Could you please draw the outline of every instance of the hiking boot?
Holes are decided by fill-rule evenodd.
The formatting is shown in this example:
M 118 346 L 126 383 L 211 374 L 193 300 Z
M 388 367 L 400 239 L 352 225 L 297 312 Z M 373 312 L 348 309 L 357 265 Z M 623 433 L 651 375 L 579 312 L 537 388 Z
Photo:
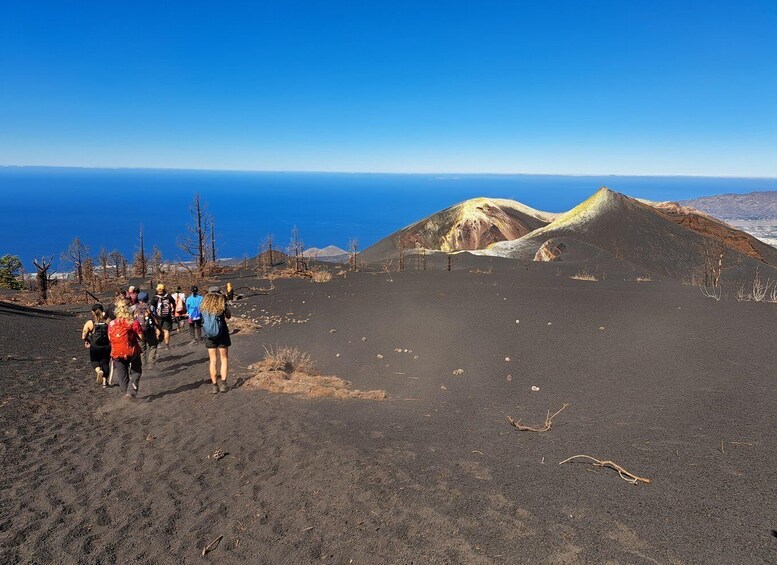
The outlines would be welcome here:
M 228 391 L 228 387 L 226 382 L 225 380 L 221 380 L 218 384 L 218 388 L 220 392 L 224 393 Z
M 219 386 L 215 383 L 213 383 L 212 386 L 212 394 L 216 394 L 219 393 Z

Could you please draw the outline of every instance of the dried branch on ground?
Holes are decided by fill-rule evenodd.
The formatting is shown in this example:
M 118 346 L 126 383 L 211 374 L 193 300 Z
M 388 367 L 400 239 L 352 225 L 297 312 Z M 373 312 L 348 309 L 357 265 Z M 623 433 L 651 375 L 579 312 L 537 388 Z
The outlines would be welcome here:
M 575 459 L 582 458 L 593 461 L 593 465 L 599 467 L 606 467 L 616 470 L 622 479 L 632 484 L 642 483 L 649 484 L 653 481 L 650 479 L 638 476 L 628 471 L 612 461 L 606 460 L 602 461 L 588 455 L 581 454 L 579 455 L 575 455 L 564 460 L 559 463 L 560 465 L 570 462 Z
M 551 415 L 550 411 L 549 409 L 543 427 L 535 427 L 522 424 L 520 420 L 514 420 L 512 417 L 508 416 L 508 421 L 520 431 L 526 431 L 540 433 L 551 431 L 553 418 L 563 411 L 569 404 L 565 402 L 560 409 Z

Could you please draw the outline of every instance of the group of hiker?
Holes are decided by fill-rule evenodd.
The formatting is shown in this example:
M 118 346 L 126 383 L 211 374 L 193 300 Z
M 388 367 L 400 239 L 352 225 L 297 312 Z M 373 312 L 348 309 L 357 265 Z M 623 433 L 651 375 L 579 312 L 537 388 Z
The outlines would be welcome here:
M 184 326 L 188 325 L 192 345 L 204 341 L 209 357 L 209 371 L 213 393 L 227 392 L 228 353 L 231 342 L 226 320 L 231 317 L 227 299 L 217 286 L 211 286 L 205 296 L 200 295 L 198 287 L 193 285 L 188 296 L 179 286 L 174 293 L 169 293 L 165 284 L 156 284 L 154 297 L 134 286 L 116 291 L 113 302 L 105 308 L 100 302 L 91 307 L 91 317 L 83 326 L 82 337 L 95 373 L 96 382 L 106 389 L 116 377 L 124 397 L 132 401 L 136 398 L 143 369 L 156 366 L 159 344 L 169 351 L 171 332 L 180 333 Z M 227 295 L 231 295 L 231 284 L 228 284 Z

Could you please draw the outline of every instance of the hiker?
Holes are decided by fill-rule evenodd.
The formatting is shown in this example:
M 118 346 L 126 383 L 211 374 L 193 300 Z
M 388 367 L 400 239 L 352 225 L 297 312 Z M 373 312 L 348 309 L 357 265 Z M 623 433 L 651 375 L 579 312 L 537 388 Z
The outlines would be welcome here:
M 166 292 L 166 287 L 162 282 L 156 285 L 156 294 L 152 300 L 151 305 L 158 327 L 160 328 L 166 350 L 170 350 L 170 333 L 173 327 L 173 322 L 174 302 L 172 296 Z
M 91 310 L 92 318 L 85 322 L 82 332 L 82 337 L 85 347 L 89 350 L 90 360 L 92 366 L 96 374 L 96 380 L 97 384 L 101 383 L 103 388 L 107 388 L 111 348 L 108 333 L 108 320 L 104 311 L 102 304 L 96 303 Z
M 216 285 L 208 289 L 208 293 L 202 301 L 200 309 L 202 319 L 203 333 L 206 339 L 206 346 L 209 357 L 209 368 L 213 394 L 227 392 L 228 352 L 231 342 L 226 320 L 230 318 L 231 314 L 226 302 L 226 298 Z M 220 373 L 217 366 L 220 359 Z
M 114 315 L 116 301 L 126 298 L 125 292 L 121 289 L 117 289 L 114 295 L 113 300 L 107 307 L 105 311 L 106 316 L 109 321 L 115 319 L 115 313 Z
M 233 286 L 231 282 L 227 282 L 226 289 L 226 296 L 228 301 L 230 301 L 230 302 L 234 300 L 234 293 Z
M 132 306 L 136 305 L 138 301 L 138 297 L 139 293 L 138 289 L 134 286 L 129 286 L 126 296 L 130 299 L 130 302 Z
M 199 343 L 202 339 L 202 321 L 200 308 L 203 300 L 202 296 L 198 294 L 198 286 L 191 286 L 191 294 L 186 300 L 186 308 L 188 313 L 189 329 L 192 339 L 191 345 Z
M 129 299 L 117 299 L 115 306 L 115 319 L 108 325 L 108 332 L 111 345 L 111 356 L 114 372 L 118 377 L 120 387 L 126 398 L 133 401 L 138 394 L 139 384 L 142 372 L 141 348 L 138 342 L 143 339 L 143 333 L 139 323 L 131 316 Z
M 182 291 L 180 286 L 178 286 L 176 292 L 171 295 L 174 301 L 175 306 L 174 311 L 174 316 L 176 333 L 180 333 L 183 324 L 187 316 L 186 299 L 186 294 Z
M 148 367 L 152 367 L 156 364 L 158 349 L 158 333 L 159 329 L 156 319 L 148 302 L 149 298 L 148 293 L 141 291 L 138 295 L 138 303 L 131 307 L 131 311 L 135 320 L 138 322 L 143 333 L 142 352 L 141 356 L 142 366 Z

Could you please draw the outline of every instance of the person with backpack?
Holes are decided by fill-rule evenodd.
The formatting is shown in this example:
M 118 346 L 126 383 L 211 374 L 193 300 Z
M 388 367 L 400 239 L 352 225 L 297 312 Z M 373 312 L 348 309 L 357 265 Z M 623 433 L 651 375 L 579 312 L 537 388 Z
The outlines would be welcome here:
M 166 350 L 170 350 L 170 333 L 173 328 L 174 318 L 173 320 L 174 306 L 175 302 L 170 294 L 166 292 L 166 288 L 164 284 L 160 283 L 156 285 L 156 294 L 152 300 L 151 305 L 157 324 L 161 331 Z
M 178 286 L 176 292 L 171 295 L 174 301 L 175 309 L 174 307 L 175 332 L 179 334 L 183 324 L 187 316 L 186 299 L 186 294 L 182 291 L 180 286 Z
M 202 320 L 200 308 L 203 300 L 202 296 L 198 294 L 198 286 L 191 286 L 191 294 L 186 300 L 186 308 L 188 313 L 189 329 L 192 339 L 191 345 L 199 343 L 202 339 Z
M 126 299 L 117 299 L 115 307 L 115 318 L 108 326 L 108 333 L 111 346 L 111 356 L 114 373 L 118 377 L 121 390 L 129 400 L 134 400 L 138 393 L 140 380 L 142 372 L 141 349 L 139 341 L 143 339 L 143 332 L 138 321 L 133 316 L 130 310 L 130 302 Z
M 209 357 L 209 369 L 213 394 L 227 392 L 228 352 L 231 342 L 226 320 L 232 317 L 226 302 L 226 298 L 216 285 L 208 289 L 208 293 L 202 301 L 200 309 L 202 317 L 202 328 L 206 341 L 206 346 Z M 220 360 L 220 372 L 218 366 Z
M 135 286 L 129 286 L 127 293 L 126 292 L 126 297 L 130 299 L 131 305 L 132 306 L 136 305 L 138 301 L 139 291 Z
M 143 341 L 141 345 L 142 352 L 141 354 L 142 366 L 151 367 L 155 365 L 157 360 L 158 346 L 158 341 L 157 333 L 159 329 L 155 318 L 151 308 L 148 303 L 149 297 L 147 292 L 139 292 L 137 304 L 130 308 L 134 318 L 139 324 L 143 333 Z
M 90 360 L 92 366 L 96 374 L 96 380 L 97 384 L 101 383 L 103 388 L 107 388 L 109 369 L 111 348 L 108 333 L 108 320 L 104 311 L 102 304 L 98 303 L 91 308 L 91 319 L 87 320 L 82 331 L 82 338 L 84 342 L 85 348 L 89 350 Z

